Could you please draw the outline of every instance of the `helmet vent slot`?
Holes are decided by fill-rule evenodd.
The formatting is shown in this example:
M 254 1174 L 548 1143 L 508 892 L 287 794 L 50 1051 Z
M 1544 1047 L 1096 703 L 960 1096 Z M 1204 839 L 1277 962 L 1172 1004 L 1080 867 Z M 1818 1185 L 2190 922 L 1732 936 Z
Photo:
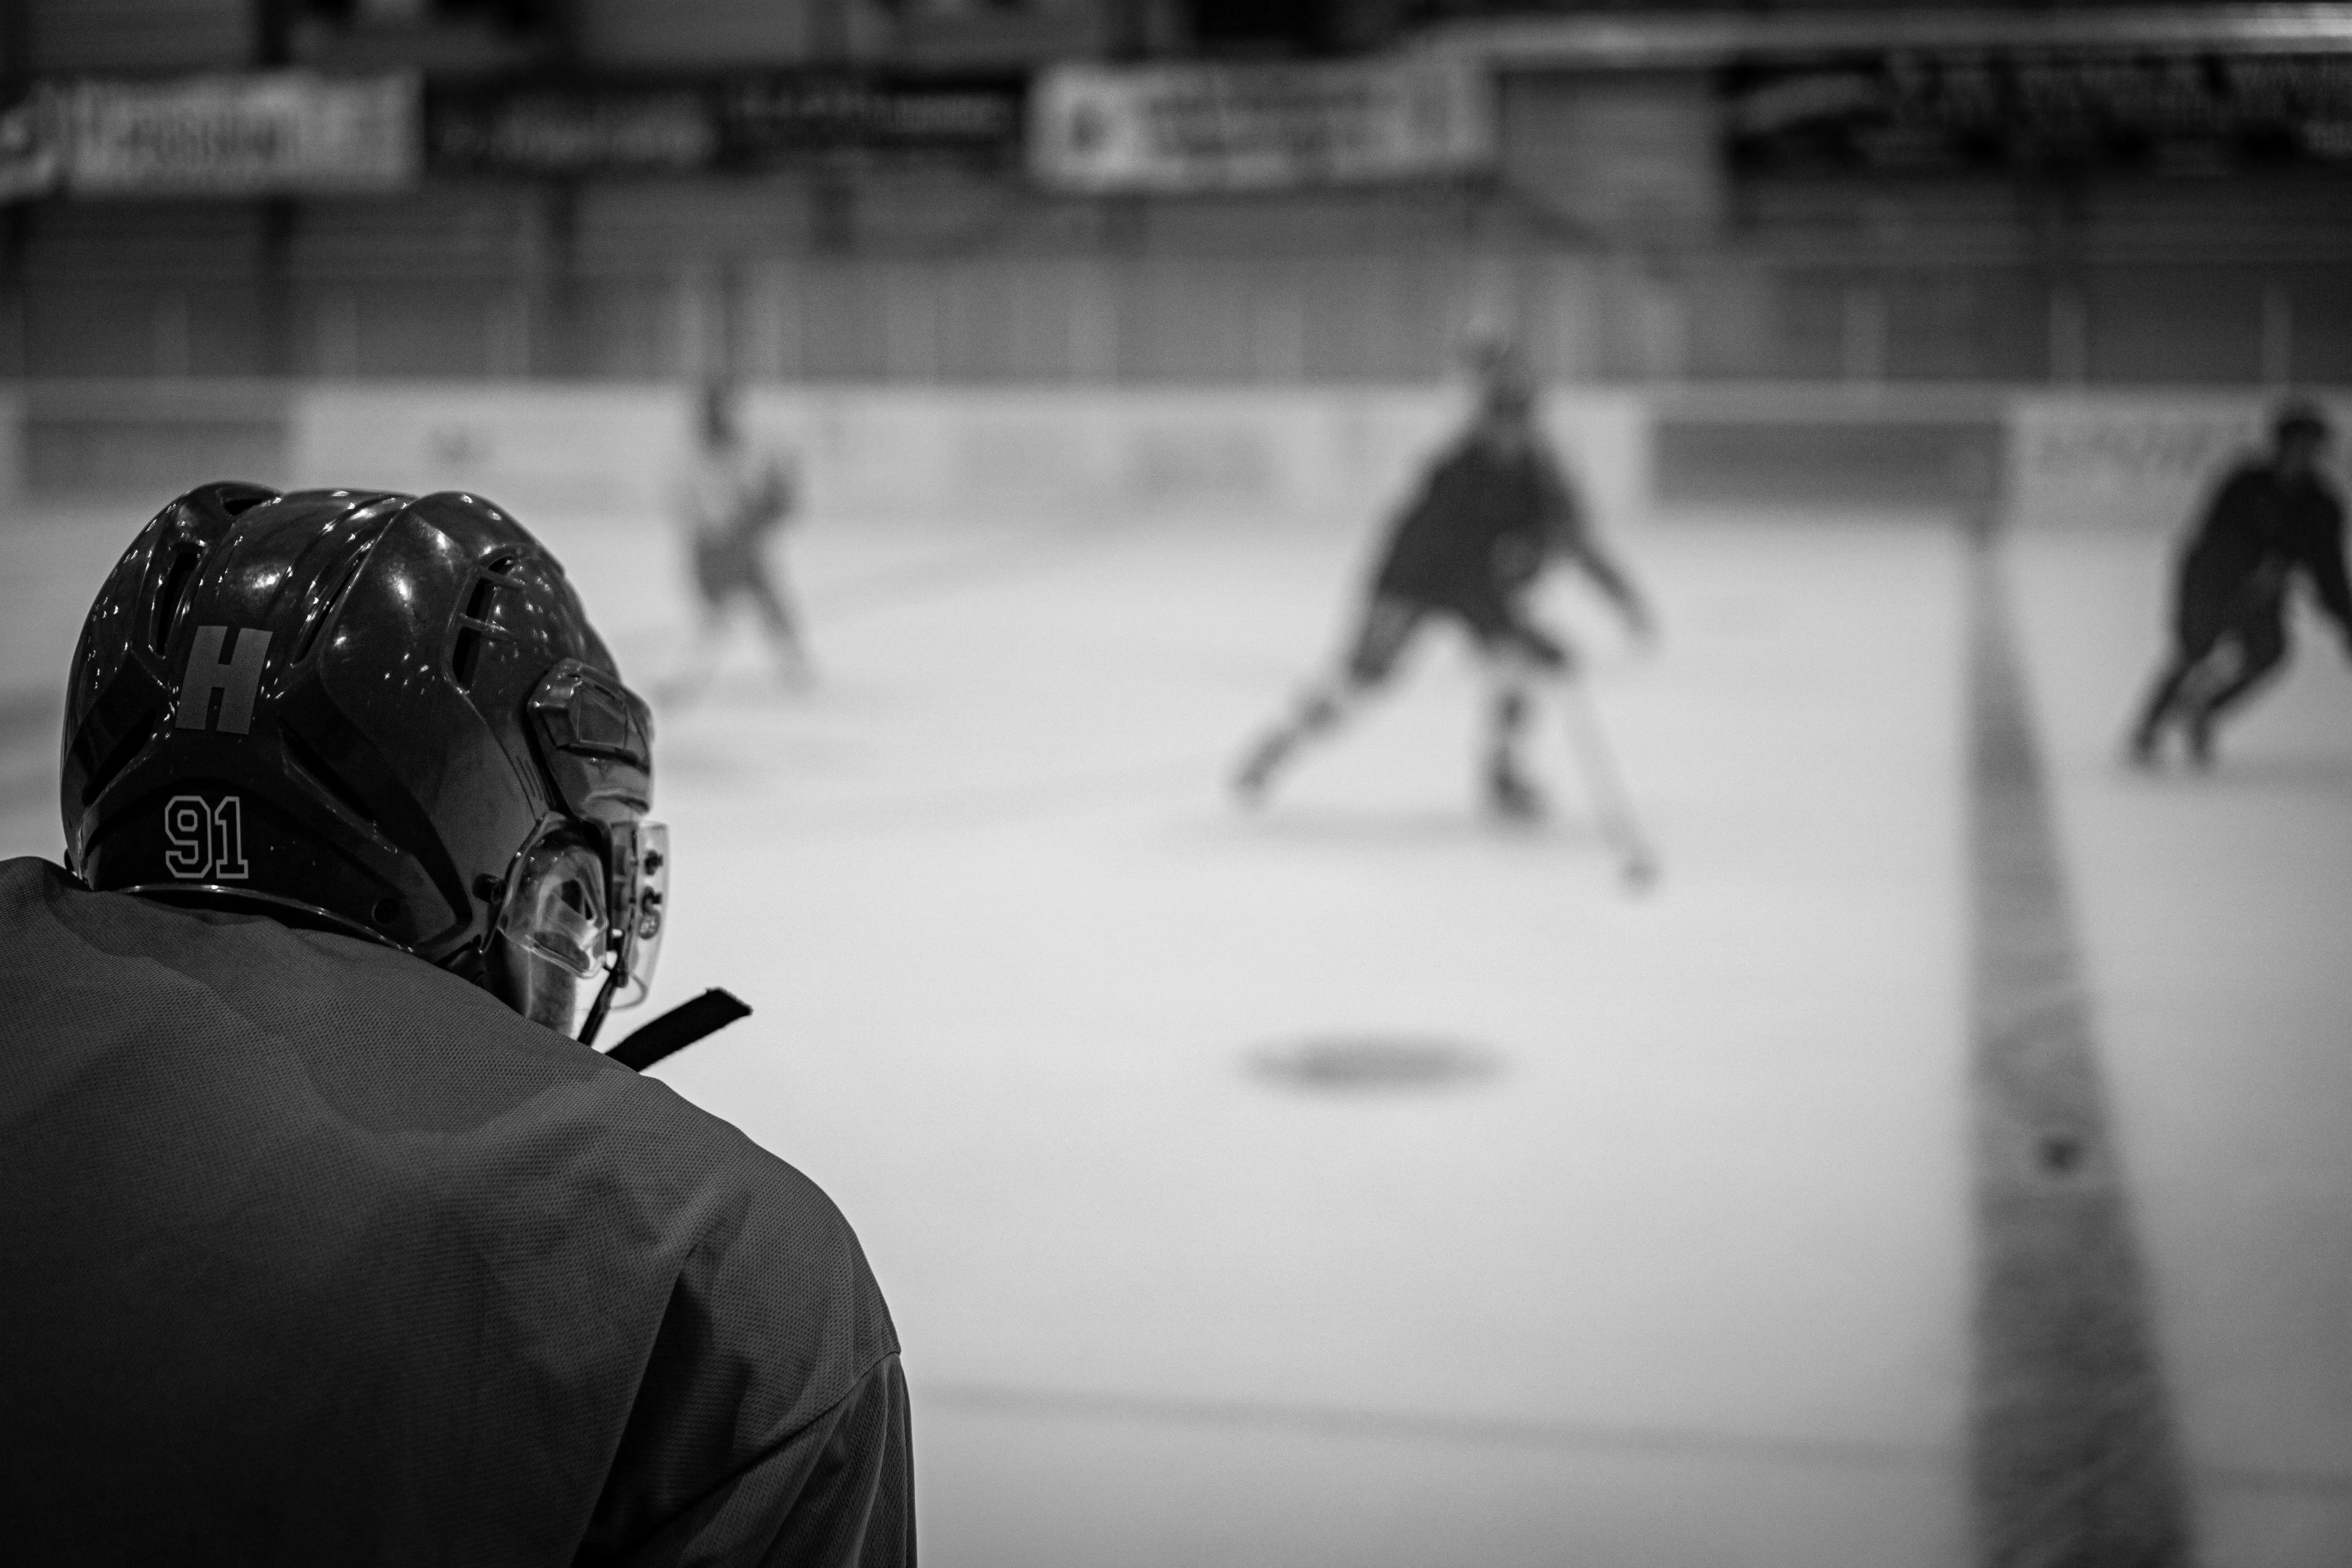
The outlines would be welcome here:
M 151 647 L 160 657 L 168 653 L 172 638 L 190 595 L 201 559 L 201 551 L 184 547 L 175 551 L 155 601 L 149 639 Z
M 320 755 L 316 749 L 289 724 L 280 724 L 278 732 L 286 761 L 293 771 L 315 791 L 360 821 L 377 827 L 375 815 L 348 782 Z
M 451 651 L 450 675 L 461 690 L 470 690 L 478 668 L 484 635 L 499 583 L 488 575 L 477 579 L 469 594 Z M 494 562 L 485 571 L 499 571 L 507 562 Z
M 345 598 L 371 554 L 374 538 L 362 536 L 354 538 L 349 546 L 351 552 L 328 591 L 317 599 L 299 631 L 291 658 L 297 665 L 308 658 L 338 607 Z M 379 538 L 383 529 L 379 525 L 375 534 Z
M 451 661 L 451 674 L 459 689 L 469 691 L 478 665 L 481 636 L 475 628 L 469 626 L 461 629 L 456 640 Z

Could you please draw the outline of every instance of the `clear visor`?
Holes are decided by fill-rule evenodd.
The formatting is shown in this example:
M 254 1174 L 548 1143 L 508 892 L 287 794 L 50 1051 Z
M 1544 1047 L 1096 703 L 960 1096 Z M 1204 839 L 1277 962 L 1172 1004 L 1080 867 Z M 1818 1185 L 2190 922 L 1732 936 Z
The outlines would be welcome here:
M 666 824 L 638 821 L 612 829 L 611 891 L 617 983 L 611 1005 L 628 1008 L 643 1002 L 648 993 L 666 931 L 669 846 Z
M 517 868 L 500 915 L 494 963 L 497 990 L 519 1013 L 576 1039 L 604 984 L 612 948 L 612 928 L 607 917 L 605 867 L 593 848 L 576 839 L 551 838 L 530 847 Z

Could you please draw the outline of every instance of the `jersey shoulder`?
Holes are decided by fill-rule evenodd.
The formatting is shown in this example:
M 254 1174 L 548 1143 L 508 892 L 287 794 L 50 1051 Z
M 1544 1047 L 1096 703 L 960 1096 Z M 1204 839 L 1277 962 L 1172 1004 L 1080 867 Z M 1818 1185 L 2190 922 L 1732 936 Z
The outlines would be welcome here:
M 16 1270 L 9 1298 L 18 1407 L 74 1431 L 158 1433 L 156 1452 L 110 1447 L 109 1469 L 140 1479 L 157 1514 L 223 1530 L 248 1497 L 341 1497 L 396 1461 L 403 1480 L 370 1527 L 400 1557 L 560 1562 L 634 1434 L 633 1481 L 680 1507 L 845 1400 L 898 1342 L 855 1235 L 824 1194 L 792 1166 L 660 1084 L 524 1019 L 466 981 L 390 947 L 83 889 L 55 864 L 0 862 L 0 991 L 12 1000 L 10 1072 L 0 1077 L 9 1203 L 0 1206 L 0 1250 Z M 344 1561 L 336 1520 L 302 1516 L 286 1527 L 305 1560 Z M 489 1507 L 470 1455 L 529 1455 Z M 86 1468 L 70 1494 L 41 1504 L 62 1520 L 105 1478 Z M 136 1382 L 102 1373 L 129 1357 L 143 1369 Z
M 296 1142 L 356 1200 L 435 1211 L 454 1226 L 492 1237 L 512 1224 L 564 1234 L 563 1252 L 597 1254 L 595 1267 L 663 1275 L 719 1226 L 800 1247 L 815 1273 L 863 1268 L 845 1221 L 814 1184 L 720 1118 L 590 1048 L 523 1018 L 480 987 L 402 951 L 339 935 L 290 929 L 267 917 L 166 907 L 135 896 L 89 891 L 52 863 L 28 858 L 0 863 L 0 984 L 14 999 L 16 1037 L 47 1070 L 0 1083 L 0 1108 L 42 1115 L 40 1083 L 143 1068 L 115 1097 L 75 1110 L 126 1127 L 167 1122 L 193 1157 L 206 1151 L 235 1168 L 267 1144 Z

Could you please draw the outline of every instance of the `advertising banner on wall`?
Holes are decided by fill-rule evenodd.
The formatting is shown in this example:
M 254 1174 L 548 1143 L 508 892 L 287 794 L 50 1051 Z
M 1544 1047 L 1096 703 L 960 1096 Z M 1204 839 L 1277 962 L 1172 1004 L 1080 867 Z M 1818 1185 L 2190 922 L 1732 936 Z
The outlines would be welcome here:
M 2182 392 L 2102 394 L 2028 393 L 2015 398 L 2010 414 L 2010 492 L 2012 515 L 2019 527 L 2041 529 L 2120 531 L 2177 535 L 2190 525 L 2232 465 L 2262 452 L 2277 400 L 2254 394 Z M 2352 416 L 2352 399 L 2331 397 L 2323 402 L 2340 430 Z
M 58 89 L 54 100 L 63 134 L 64 184 L 76 195 L 126 196 L 352 193 L 396 189 L 413 183 L 418 172 L 418 82 L 409 74 L 339 79 L 290 71 L 149 82 L 83 81 Z
M 46 92 L 0 112 L 0 205 L 30 199 L 48 194 L 61 182 L 63 172 L 63 148 L 54 105 Z
M 2088 54 L 1913 50 L 1730 67 L 1723 78 L 1729 157 L 1735 169 L 1755 173 L 1921 172 L 2048 167 L 2143 170 L 2150 173 L 2210 174 L 2270 163 L 2352 163 L 2352 57 L 2296 55 Z
M 622 87 L 552 84 L 431 89 L 426 102 L 426 160 L 433 172 L 555 176 L 684 174 L 708 169 L 716 160 L 719 138 L 709 92 L 692 85 Z
M 1411 58 L 1296 66 L 1061 66 L 1038 77 L 1030 110 L 1030 167 L 1034 177 L 1050 188 L 1089 193 L 1267 190 L 1459 175 L 1493 164 L 1496 145 L 1490 89 L 1485 71 L 1465 59 Z
M 1024 85 L 1016 78 L 898 78 L 822 72 L 765 72 L 690 79 L 532 81 L 435 86 L 426 102 L 426 157 L 436 172 L 530 176 L 593 176 L 759 170 L 820 156 L 881 154 L 1011 158 L 1021 145 Z
M 718 102 L 721 161 L 730 165 L 757 167 L 826 152 L 953 154 L 1011 158 L 1021 149 L 1026 83 L 1021 77 L 933 78 L 861 77 L 823 73 L 769 73 L 726 78 L 719 85 Z

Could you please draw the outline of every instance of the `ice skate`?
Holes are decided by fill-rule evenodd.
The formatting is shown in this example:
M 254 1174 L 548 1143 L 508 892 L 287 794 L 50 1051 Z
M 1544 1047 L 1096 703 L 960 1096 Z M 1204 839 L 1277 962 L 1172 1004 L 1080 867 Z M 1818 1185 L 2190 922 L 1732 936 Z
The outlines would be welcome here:
M 1491 771 L 1487 783 L 1486 801 L 1489 811 L 1499 819 L 1515 822 L 1530 822 L 1541 820 L 1548 811 L 1546 798 L 1540 790 L 1512 767 L 1501 764 Z
M 2214 716 L 2209 707 L 2200 709 L 2189 717 L 2185 727 L 2187 757 L 2191 765 L 2200 772 L 2210 770 L 2214 763 Z
M 1246 756 L 1230 782 L 1237 804 L 1244 809 L 1254 809 L 1263 804 L 1277 771 L 1290 750 L 1290 742 L 1286 735 L 1278 732 L 1263 739 Z

